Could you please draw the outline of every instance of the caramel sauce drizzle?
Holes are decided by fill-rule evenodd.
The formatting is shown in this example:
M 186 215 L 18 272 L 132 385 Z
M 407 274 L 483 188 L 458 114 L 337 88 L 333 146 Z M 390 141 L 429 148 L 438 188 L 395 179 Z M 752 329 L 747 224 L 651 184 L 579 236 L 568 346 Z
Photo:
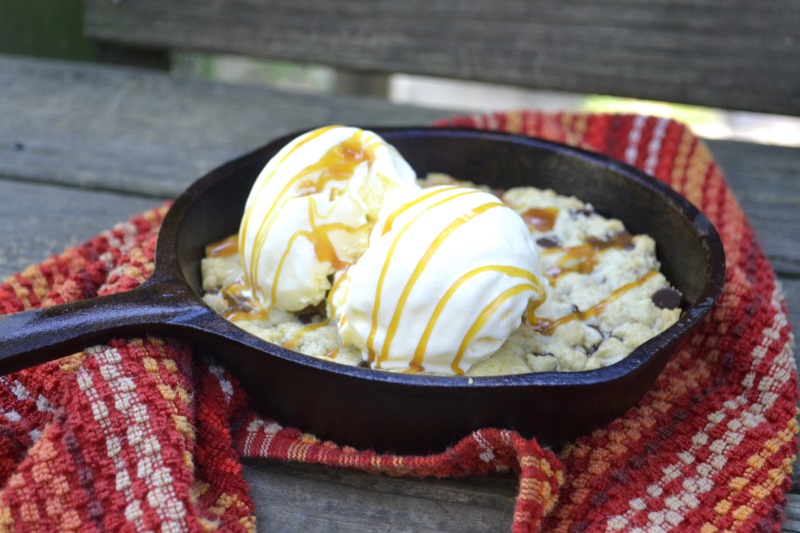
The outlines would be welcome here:
M 332 181 L 345 181 L 351 178 L 356 168 L 363 163 L 371 164 L 374 160 L 377 141 L 364 145 L 362 137 L 363 132 L 359 130 L 346 140 L 332 147 L 316 162 L 306 167 L 288 181 L 268 210 L 261 223 L 256 234 L 247 282 L 254 299 L 263 305 L 263 297 L 260 293 L 258 279 L 258 267 L 265 242 L 277 218 L 277 214 L 291 198 L 319 193 Z M 347 229 L 344 225 L 331 224 L 315 227 L 315 219 L 312 212 L 311 217 L 313 230 L 309 232 L 297 232 L 308 238 L 314 243 L 315 252 L 321 260 L 329 260 L 336 267 L 341 267 L 345 264 L 339 259 L 329 237 L 329 232 L 335 229 Z M 301 146 L 330 130 L 334 126 L 314 131 L 282 157 L 276 168 Z M 252 206 L 244 215 L 239 238 L 240 254 L 244 265 L 244 238 L 253 211 Z M 274 304 L 277 282 L 273 282 L 269 308 Z M 261 185 L 259 192 L 276 175 L 274 170 Z M 287 252 L 285 251 L 276 275 L 276 281 L 279 276 Z M 310 213 L 316 209 L 310 205 Z
M 489 320 L 497 311 L 503 303 L 517 295 L 530 290 L 535 290 L 536 286 L 529 283 L 523 283 L 508 289 L 499 295 L 488 304 L 481 312 L 475 320 L 465 336 L 451 365 L 451 369 L 455 374 L 460 375 L 464 373 L 459 366 L 467 347 L 477 335 Z
M 533 301 L 533 300 L 529 302 L 529 306 L 527 310 L 527 315 L 528 323 L 531 323 L 535 318 L 535 312 L 541 305 L 545 303 L 546 291 L 540 299 Z
M 244 295 L 247 288 L 246 282 L 241 277 L 234 282 L 223 288 L 222 294 L 229 306 L 223 316 L 228 320 L 234 322 L 246 320 L 263 320 L 267 318 L 269 314 L 269 310 L 265 310 L 254 307 L 251 299 Z
M 238 241 L 238 234 L 234 234 L 224 239 L 210 244 L 206 246 L 205 251 L 206 257 L 224 257 L 238 253 L 239 248 Z
M 370 222 L 357 227 L 351 227 L 339 222 L 324 224 L 318 224 L 317 219 L 325 217 L 320 214 L 316 208 L 316 202 L 312 197 L 309 201 L 309 212 L 308 214 L 312 229 L 310 232 L 303 231 L 297 232 L 313 243 L 316 257 L 321 261 L 325 261 L 330 262 L 334 270 L 341 270 L 349 267 L 353 263 L 341 259 L 336 252 L 333 244 L 331 240 L 331 233 L 335 231 L 343 231 L 349 233 L 355 233 L 369 228 Z
M 569 247 L 560 247 L 548 248 L 541 251 L 542 254 L 564 253 L 558 260 L 556 266 L 545 273 L 549 280 L 551 285 L 555 285 L 556 280 L 561 276 L 567 273 L 574 272 L 584 274 L 592 272 L 599 261 L 599 253 L 612 248 L 625 248 L 633 245 L 633 236 L 629 233 L 623 231 L 614 235 L 608 241 L 589 236 L 585 244 Z
M 551 231 L 555 224 L 559 211 L 557 208 L 551 207 L 547 207 L 541 208 L 535 207 L 527 210 L 521 214 L 521 216 L 528 226 L 539 231 L 544 232 Z
M 393 225 L 396 218 L 413 207 L 423 202 L 429 198 L 438 194 L 446 190 L 451 190 L 456 187 L 450 186 L 446 186 L 446 188 L 430 191 L 422 194 L 413 200 L 402 205 L 389 214 L 383 226 L 381 235 L 384 235 L 390 231 L 391 231 Z
M 274 177 L 277 170 L 286 159 L 307 143 L 319 137 L 335 127 L 330 125 L 329 127 L 321 128 L 308 134 L 306 138 L 296 143 L 291 150 L 288 150 L 274 166 L 272 170 L 266 179 L 262 181 L 258 189 L 252 197 L 255 200 Z M 252 213 L 253 207 L 251 204 L 245 213 L 240 227 L 239 238 L 239 250 L 242 255 L 245 245 L 245 238 Z M 281 192 L 279 198 L 285 196 L 295 182 L 301 178 L 297 175 L 294 180 L 290 180 Z M 278 202 L 274 202 L 264 218 L 264 221 L 269 220 Z M 242 262 L 244 265 L 244 257 L 242 256 Z M 262 227 L 259 231 L 259 234 L 263 228 L 263 221 Z M 284 207 L 282 203 L 280 207 Z
M 545 290 L 535 275 L 529 271 L 515 267 L 502 265 L 488 265 L 471 270 L 463 275 L 452 284 L 438 302 L 428 322 L 415 351 L 414 357 L 409 365 L 411 369 L 416 369 L 420 372 L 424 371 L 423 361 L 430 336 L 440 316 L 448 302 L 462 285 L 477 275 L 487 272 L 498 272 L 510 277 L 522 278 L 528 282 L 529 290 L 536 292 L 537 306 L 543 302 L 546 294 Z M 453 363 L 455 371 L 463 355 L 463 350 Z M 455 373 L 462 373 L 459 369 Z
M 305 238 L 313 244 L 316 256 L 321 261 L 329 261 L 334 269 L 340 270 L 350 267 L 351 263 L 340 259 L 336 253 L 329 234 L 334 231 L 345 231 L 349 233 L 354 233 L 363 229 L 366 225 L 354 228 L 338 222 L 334 223 L 317 225 L 317 218 L 319 214 L 316 210 L 316 203 L 312 197 L 309 202 L 309 219 L 312 227 L 311 231 L 302 230 L 292 234 L 279 262 L 271 288 L 271 300 L 269 310 L 277 299 L 277 290 L 280 278 L 284 269 L 284 264 L 288 257 L 296 240 L 300 238 Z
M 333 296 L 347 277 L 349 276 L 348 272 L 351 265 L 349 265 L 344 268 L 342 273 L 335 280 L 332 284 L 330 288 L 326 297 L 327 307 L 332 310 L 333 308 Z
M 376 368 L 380 368 L 381 363 L 385 361 L 388 357 L 390 347 L 397 330 L 404 307 L 413 287 L 431 259 L 445 240 L 457 229 L 471 220 L 495 207 L 504 207 L 499 200 L 482 204 L 454 220 L 437 235 L 427 249 L 413 271 L 401 294 L 388 327 L 379 358 L 376 363 Z M 449 198 L 454 198 L 459 195 L 454 195 Z M 389 261 L 383 267 L 384 271 Z
M 621 286 L 614 291 L 604 300 L 584 311 L 576 311 L 554 320 L 550 319 L 532 316 L 530 313 L 528 317 L 528 322 L 533 330 L 543 335 L 548 336 L 552 335 L 557 327 L 574 320 L 578 320 L 585 321 L 600 314 L 605 310 L 606 306 L 629 291 L 642 285 L 657 273 L 656 271 L 650 271 L 638 280 L 629 283 Z
M 412 217 L 396 234 L 387 252 L 387 256 L 380 272 L 376 289 L 371 320 L 371 328 L 366 343 L 366 347 L 368 354 L 368 361 L 371 365 L 375 362 L 376 356 L 374 348 L 374 341 L 378 328 L 378 316 L 381 305 L 381 295 L 383 291 L 383 285 L 388 271 L 388 267 L 392 260 L 396 248 L 401 238 L 405 232 L 425 211 L 424 209 Z M 429 209 L 445 203 L 461 196 L 480 192 L 476 190 L 465 190 L 435 202 L 429 207 Z M 452 187 L 433 190 L 427 197 L 430 198 L 453 189 Z M 405 205 L 398 207 L 398 210 L 405 211 L 410 207 Z
M 295 333 L 290 340 L 284 343 L 283 347 L 294 350 L 298 341 L 307 333 L 315 330 L 325 326 L 329 324 L 329 320 L 324 320 L 320 322 L 307 325 L 302 328 Z

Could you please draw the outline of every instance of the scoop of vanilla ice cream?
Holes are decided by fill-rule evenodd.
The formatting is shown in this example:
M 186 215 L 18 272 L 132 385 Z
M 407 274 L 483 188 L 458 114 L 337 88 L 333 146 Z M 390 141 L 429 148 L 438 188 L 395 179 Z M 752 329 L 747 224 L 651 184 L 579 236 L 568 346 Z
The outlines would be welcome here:
M 440 186 L 408 192 L 399 200 L 385 206 L 371 233 L 369 247 L 357 263 L 349 268 L 333 299 L 342 341 L 359 347 L 372 368 L 444 374 L 461 374 L 493 353 L 519 325 L 528 306 L 540 304 L 546 296 L 546 282 L 542 276 L 535 244 L 522 218 L 493 195 L 473 189 L 453 186 Z
M 331 126 L 311 131 L 291 141 L 269 161 L 255 182 L 246 203 L 239 234 L 239 251 L 244 271 L 247 296 L 262 310 L 275 306 L 288 311 L 296 311 L 321 302 L 330 286 L 329 276 L 355 262 L 367 247 L 369 233 L 387 196 L 399 191 L 417 188 L 415 172 L 394 148 L 373 132 L 352 127 Z

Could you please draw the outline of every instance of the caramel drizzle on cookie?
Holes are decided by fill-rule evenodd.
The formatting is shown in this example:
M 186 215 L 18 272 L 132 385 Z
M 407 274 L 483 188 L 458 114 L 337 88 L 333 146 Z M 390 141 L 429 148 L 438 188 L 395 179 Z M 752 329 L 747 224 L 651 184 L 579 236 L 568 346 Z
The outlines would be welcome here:
M 586 243 L 569 247 L 553 247 L 540 250 L 542 254 L 551 254 L 564 253 L 557 261 L 555 266 L 544 273 L 548 278 L 551 285 L 555 285 L 557 279 L 561 276 L 570 272 L 585 274 L 592 272 L 599 261 L 599 255 L 604 251 L 610 249 L 629 249 L 634 246 L 633 237 L 629 232 L 622 231 L 605 240 L 594 237 L 589 237 Z
M 528 322 L 532 329 L 538 333 L 547 336 L 552 335 L 558 327 L 566 323 L 576 320 L 586 321 L 599 315 L 603 312 L 610 303 L 619 298 L 629 291 L 641 286 L 646 283 L 649 279 L 658 274 L 656 271 L 650 271 L 638 280 L 625 284 L 615 290 L 605 299 L 585 310 L 578 310 L 557 319 L 551 319 L 533 316 L 529 312 Z
M 219 241 L 206 245 L 205 252 L 206 257 L 223 257 L 237 254 L 239 249 L 238 238 L 238 234 L 234 234 Z
M 551 231 L 554 227 L 559 213 L 559 209 L 554 207 L 534 207 L 527 210 L 520 215 L 529 227 L 538 231 L 543 232 Z
M 318 329 L 325 326 L 329 324 L 329 320 L 328 319 L 315 323 L 309 324 L 301 328 L 293 335 L 289 341 L 283 343 L 283 347 L 289 349 L 294 350 L 297 344 L 302 338 L 305 334 Z

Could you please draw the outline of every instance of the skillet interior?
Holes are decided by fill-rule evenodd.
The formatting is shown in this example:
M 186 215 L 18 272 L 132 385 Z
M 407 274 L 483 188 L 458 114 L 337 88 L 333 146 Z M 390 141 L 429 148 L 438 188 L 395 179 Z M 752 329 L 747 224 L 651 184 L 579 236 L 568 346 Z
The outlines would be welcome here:
M 622 414 L 646 392 L 682 339 L 715 302 L 724 281 L 724 259 L 719 239 L 710 223 L 686 201 L 664 186 L 627 165 L 576 149 L 524 137 L 475 130 L 414 128 L 371 128 L 393 144 L 421 176 L 432 170 L 499 188 L 527 185 L 548 188 L 592 202 L 599 213 L 621 219 L 632 233 L 647 233 L 655 239 L 663 273 L 683 293 L 687 309 L 678 323 L 633 352 L 628 358 L 607 368 L 585 372 L 532 374 L 483 378 L 413 376 L 354 368 L 297 354 L 250 336 L 215 314 L 206 316 L 202 327 L 212 334 L 210 347 L 245 387 L 252 400 L 270 416 L 337 443 L 402 453 L 438 452 L 473 429 L 490 426 L 514 429 L 547 443 L 561 442 L 594 429 Z M 236 232 L 249 189 L 268 159 L 296 135 L 287 136 L 225 165 L 198 181 L 175 202 L 158 237 L 157 275 L 184 277 L 195 292 L 200 293 L 199 263 L 206 245 Z

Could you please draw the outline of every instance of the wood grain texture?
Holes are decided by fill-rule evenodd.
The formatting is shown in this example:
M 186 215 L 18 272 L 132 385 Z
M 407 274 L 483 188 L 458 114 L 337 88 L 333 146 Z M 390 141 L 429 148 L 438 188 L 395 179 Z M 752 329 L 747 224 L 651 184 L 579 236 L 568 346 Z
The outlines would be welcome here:
M 708 145 L 755 230 L 777 274 L 800 278 L 800 240 L 797 229 L 800 222 L 800 149 L 729 141 L 709 141 Z
M 751 1 L 607 0 L 601 2 L 505 0 L 490 2 L 475 0 L 377 0 L 366 3 L 359 0 L 274 0 L 259 3 L 240 0 L 139 0 L 132 2 L 85 0 L 85 32 L 94 38 L 133 45 L 216 51 L 322 64 L 373 72 L 401 72 L 512 84 L 538 88 L 626 96 L 727 108 L 800 115 L 800 72 L 795 62 L 800 53 L 800 4 L 794 0 Z
M 511 475 L 497 475 L 448 480 L 402 478 L 372 475 L 305 464 L 296 464 L 254 459 L 244 459 L 244 474 L 257 507 L 257 525 L 259 531 L 324 531 L 329 533 L 372 532 L 482 533 L 490 531 L 509 531 L 515 502 L 517 479 Z
M 783 276 L 779 276 L 785 296 L 787 304 L 790 322 L 794 331 L 796 335 L 800 324 L 800 279 Z M 797 468 L 795 482 L 800 493 L 800 464 L 796 464 Z M 800 355 L 796 354 L 796 359 L 800 359 Z
M 57 186 L 9 181 L 0 179 L 0 235 L 4 236 L 0 244 L 0 281 L 30 265 L 38 263 L 52 255 L 60 253 L 70 246 L 77 245 L 147 209 L 160 205 L 161 201 L 133 197 L 122 194 L 92 191 L 85 191 Z
M 787 494 L 787 501 L 784 508 L 787 515 L 787 521 L 783 524 L 782 531 L 785 533 L 800 533 L 800 495 L 796 494 Z
M 497 531 L 508 531 L 513 512 L 517 481 L 513 475 L 507 474 L 442 480 L 387 477 L 335 469 L 314 465 L 245 458 L 243 462 L 244 477 L 250 486 L 251 496 L 256 503 L 257 528 L 259 532 L 323 531 L 330 533 L 348 533 L 355 531 L 368 533 L 387 532 L 454 532 L 463 533 Z M 785 533 L 800 533 L 800 498 L 796 487 L 787 496 L 784 509 L 788 517 L 781 530 Z
M 253 87 L 198 82 L 139 69 L 73 65 L 0 56 L 0 175 L 100 189 L 124 191 L 157 197 L 174 197 L 205 172 L 229 159 L 292 131 L 330 123 L 384 125 L 426 124 L 441 116 L 443 112 L 408 106 L 392 106 L 379 99 L 339 96 L 325 98 Z

